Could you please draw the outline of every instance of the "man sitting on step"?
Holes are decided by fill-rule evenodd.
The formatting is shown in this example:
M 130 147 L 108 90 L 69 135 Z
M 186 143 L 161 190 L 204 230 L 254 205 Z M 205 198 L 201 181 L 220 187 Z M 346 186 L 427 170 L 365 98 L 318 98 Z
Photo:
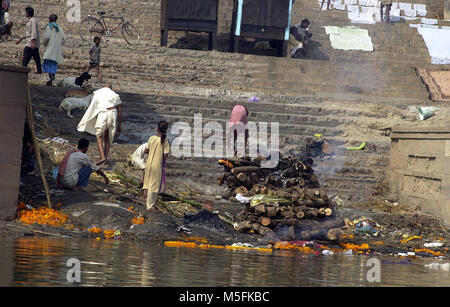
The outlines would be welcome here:
M 78 141 L 78 147 L 76 150 L 72 150 L 66 153 L 59 167 L 57 177 L 57 186 L 75 190 L 82 190 L 82 188 L 87 186 L 89 182 L 89 178 L 92 172 L 95 172 L 103 177 L 107 185 L 109 183 L 109 179 L 103 172 L 98 165 L 93 163 L 86 154 L 89 147 L 89 141 L 83 138 Z
M 304 51 L 309 39 L 313 36 L 309 31 L 308 26 L 310 25 L 310 21 L 307 19 L 303 19 L 301 23 L 297 24 L 290 28 L 290 35 L 288 43 L 288 47 L 290 51 L 291 58 L 297 57 L 300 53 L 304 55 L 306 51 Z

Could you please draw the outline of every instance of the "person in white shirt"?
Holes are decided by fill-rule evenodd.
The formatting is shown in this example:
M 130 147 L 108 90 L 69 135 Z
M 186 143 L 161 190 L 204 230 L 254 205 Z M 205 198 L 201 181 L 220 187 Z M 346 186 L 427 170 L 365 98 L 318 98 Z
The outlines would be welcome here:
M 69 189 L 80 190 L 88 185 L 90 176 L 92 172 L 95 172 L 104 178 L 106 184 L 109 184 L 109 179 L 97 165 L 90 160 L 86 153 L 89 147 L 89 141 L 83 138 L 78 141 L 78 149 L 69 151 L 65 156 L 59 167 L 57 179 L 57 186 Z
M 31 7 L 26 7 L 25 10 L 28 21 L 25 28 L 25 35 L 16 41 L 16 44 L 19 44 L 22 40 L 26 39 L 26 45 L 24 49 L 22 61 L 22 66 L 27 67 L 32 57 L 34 59 L 36 66 L 37 74 L 42 74 L 42 70 L 41 61 L 39 53 L 40 41 L 39 28 L 37 19 L 34 16 L 34 9 Z

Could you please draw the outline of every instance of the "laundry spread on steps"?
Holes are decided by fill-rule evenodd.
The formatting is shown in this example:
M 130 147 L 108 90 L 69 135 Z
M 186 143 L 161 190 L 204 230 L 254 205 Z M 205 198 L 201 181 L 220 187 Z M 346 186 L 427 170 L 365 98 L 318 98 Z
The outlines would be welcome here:
M 377 22 L 381 22 L 380 1 L 378 0 L 331 0 L 330 5 L 330 9 L 333 9 L 348 12 L 348 17 L 352 23 L 373 24 Z M 393 2 L 390 13 L 390 22 L 396 22 L 402 19 L 409 21 L 419 19 L 427 16 L 427 9 L 426 4 L 413 4 L 409 3 Z M 327 10 L 327 2 L 326 0 L 322 7 L 322 0 L 317 0 L 321 10 Z M 383 8 L 383 16 L 385 13 L 387 8 Z
M 429 52 L 429 54 L 431 57 L 431 64 L 450 64 L 450 28 L 439 28 L 439 26 L 429 25 L 410 25 L 410 27 L 415 27 L 424 40 Z
M 373 51 L 373 46 L 372 41 L 369 35 L 368 30 L 352 26 L 341 27 L 333 26 L 324 26 L 327 35 L 329 33 L 332 47 L 335 49 L 348 50 L 352 50 Z

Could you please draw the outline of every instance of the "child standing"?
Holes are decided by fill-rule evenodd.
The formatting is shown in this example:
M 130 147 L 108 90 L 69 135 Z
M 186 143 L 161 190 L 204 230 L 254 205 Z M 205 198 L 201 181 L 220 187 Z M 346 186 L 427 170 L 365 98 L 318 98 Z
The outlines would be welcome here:
M 94 44 L 89 51 L 90 59 L 89 66 L 87 72 L 88 72 L 93 68 L 95 67 L 97 72 L 97 79 L 99 82 L 103 82 L 102 81 L 100 73 L 100 62 L 101 46 L 100 48 L 101 38 L 99 37 L 95 37 L 94 40 Z
M 145 170 L 143 182 L 143 189 L 147 190 L 147 202 L 146 200 L 147 210 L 152 210 L 155 204 L 156 204 L 158 193 L 164 192 L 165 188 L 165 162 L 170 151 L 170 145 L 166 138 L 168 124 L 165 120 L 158 123 L 158 134 L 151 137 L 148 142 L 146 150 L 144 152 L 148 154 L 148 157 Z

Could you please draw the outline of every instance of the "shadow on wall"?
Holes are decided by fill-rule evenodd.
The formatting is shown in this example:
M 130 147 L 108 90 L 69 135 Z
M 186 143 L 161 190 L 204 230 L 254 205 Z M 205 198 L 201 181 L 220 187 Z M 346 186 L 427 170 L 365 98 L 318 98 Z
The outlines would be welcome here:
M 169 44 L 169 48 L 184 49 L 207 51 L 208 47 L 209 38 L 208 34 L 204 33 L 184 32 L 184 35 L 180 37 L 173 43 Z M 267 41 L 263 41 L 249 38 L 241 38 L 239 49 L 239 53 L 266 56 L 276 56 L 277 54 L 276 49 L 270 47 L 275 47 L 279 44 L 271 44 Z M 322 45 L 319 41 L 310 40 L 306 49 L 305 55 L 299 56 L 298 59 L 304 59 L 326 61 L 330 61 L 330 56 L 326 54 L 322 51 Z M 217 40 L 217 51 L 222 52 L 230 52 L 230 38 L 229 34 L 223 33 L 219 33 Z

